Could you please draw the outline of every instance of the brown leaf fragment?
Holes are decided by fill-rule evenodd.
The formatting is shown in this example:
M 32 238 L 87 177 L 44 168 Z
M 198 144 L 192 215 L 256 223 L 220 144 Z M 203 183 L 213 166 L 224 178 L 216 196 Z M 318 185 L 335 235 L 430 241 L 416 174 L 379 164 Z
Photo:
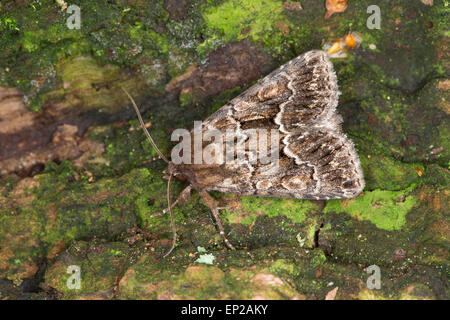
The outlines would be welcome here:
M 347 6 L 347 0 L 326 0 L 326 6 L 327 12 L 325 16 L 325 19 L 327 19 L 332 15 L 335 13 L 343 12 L 346 10 Z
M 290 11 L 299 11 L 303 10 L 303 9 L 300 3 L 295 2 L 285 1 L 283 4 L 283 8 L 284 8 Z
M 433 6 L 433 0 L 419 0 L 424 4 L 429 6 Z
M 444 149 L 444 147 L 440 146 L 442 147 L 439 147 L 432 149 L 431 154 L 432 154 L 434 155 L 439 153 L 443 151 Z
M 338 287 L 337 287 L 333 289 L 326 294 L 325 299 L 326 300 L 335 300 L 336 295 L 338 290 Z

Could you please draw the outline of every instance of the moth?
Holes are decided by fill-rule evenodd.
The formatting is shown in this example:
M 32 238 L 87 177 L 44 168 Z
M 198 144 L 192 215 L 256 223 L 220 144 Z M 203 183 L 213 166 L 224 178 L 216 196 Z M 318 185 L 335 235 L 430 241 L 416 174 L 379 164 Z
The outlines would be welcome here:
M 170 212 L 173 235 L 173 244 L 166 256 L 174 249 L 177 237 L 172 210 L 173 206 L 186 200 L 193 189 L 198 191 L 205 204 L 210 208 L 225 244 L 231 249 L 235 249 L 226 236 L 219 215 L 217 204 L 208 192 L 213 190 L 241 195 L 266 196 L 318 200 L 351 198 L 358 195 L 363 190 L 365 183 L 359 159 L 352 141 L 347 138 L 341 129 L 342 117 L 336 113 L 339 94 L 336 74 L 326 52 L 314 50 L 303 54 L 276 69 L 247 90 L 229 102 L 203 121 L 201 130 L 203 134 L 212 129 L 224 133 L 228 130 L 234 130 L 244 143 L 244 156 L 237 161 L 221 163 L 175 163 L 162 154 L 148 132 L 137 107 L 131 96 L 125 91 L 132 102 L 143 130 L 160 157 L 167 162 L 168 186 L 167 190 L 168 208 L 160 213 Z M 277 130 L 278 134 L 279 157 L 276 166 L 258 161 L 250 161 L 249 129 L 259 129 Z M 170 185 L 173 178 L 190 183 L 180 194 L 177 200 L 172 203 L 170 197 Z M 203 144 L 199 151 L 195 151 L 187 158 L 196 158 L 195 152 L 202 152 Z

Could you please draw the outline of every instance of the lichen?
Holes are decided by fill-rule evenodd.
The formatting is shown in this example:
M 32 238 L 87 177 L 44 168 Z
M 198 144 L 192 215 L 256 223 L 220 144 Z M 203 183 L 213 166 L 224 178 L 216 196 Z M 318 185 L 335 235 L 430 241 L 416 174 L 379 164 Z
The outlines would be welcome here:
M 211 38 L 208 42 L 212 42 L 214 38 L 220 37 L 224 42 L 239 40 L 249 36 L 253 40 L 263 39 L 267 40 L 271 37 L 277 37 L 282 33 L 273 26 L 274 22 L 283 18 L 282 13 L 282 2 L 274 0 L 266 1 L 259 1 L 245 2 L 233 0 L 228 0 L 217 6 L 213 6 L 206 9 L 204 13 L 205 22 L 211 30 L 216 30 L 221 34 Z
M 394 192 L 396 191 L 376 190 L 367 192 L 355 199 L 339 200 L 330 200 L 324 209 L 324 213 L 335 212 L 345 212 L 349 214 L 353 217 L 359 220 L 367 220 L 371 222 L 381 229 L 388 230 L 399 230 L 405 225 L 407 213 L 413 208 L 417 201 L 414 195 L 410 194 L 412 187 L 405 190 Z
M 361 154 L 360 157 L 366 183 L 366 190 L 382 189 L 391 191 L 402 190 L 414 183 L 421 183 L 421 175 L 427 174 L 423 165 L 419 163 L 403 163 L 397 160 L 388 157 L 377 155 L 367 155 Z

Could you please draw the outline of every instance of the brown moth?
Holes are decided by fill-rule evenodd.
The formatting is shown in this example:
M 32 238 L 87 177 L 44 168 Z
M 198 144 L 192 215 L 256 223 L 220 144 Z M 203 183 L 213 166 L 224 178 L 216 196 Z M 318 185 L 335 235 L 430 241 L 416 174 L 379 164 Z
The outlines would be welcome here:
M 235 161 L 212 163 L 196 163 L 192 161 L 177 164 L 167 159 L 158 149 L 145 127 L 137 106 L 128 94 L 138 115 L 141 125 L 148 138 L 159 154 L 168 164 L 168 208 L 161 213 L 170 212 L 174 235 L 172 247 L 166 256 L 173 250 L 176 240 L 176 231 L 171 210 L 173 206 L 187 199 L 192 189 L 197 190 L 206 205 L 211 209 L 221 235 L 228 248 L 235 249 L 226 238 L 215 201 L 207 192 L 213 190 L 243 195 L 268 196 L 317 200 L 351 198 L 357 196 L 363 189 L 365 184 L 359 158 L 352 143 L 341 130 L 342 119 L 336 112 L 339 94 L 336 76 L 328 56 L 325 52 L 316 50 L 307 52 L 283 65 L 222 107 L 204 121 L 200 133 L 205 136 L 208 130 L 214 129 L 219 132 L 234 131 L 243 146 L 240 150 L 243 156 Z M 274 130 L 278 133 L 276 143 L 279 147 L 276 166 L 258 161 L 250 161 L 252 151 L 260 152 L 259 145 L 252 147 L 250 141 L 252 129 L 261 129 Z M 170 198 L 170 186 L 172 177 L 189 182 L 189 185 L 172 205 Z M 201 147 L 193 150 L 187 158 L 193 160 L 206 149 L 207 143 L 202 142 Z M 216 154 L 226 154 L 224 145 L 220 150 L 215 149 Z M 236 146 L 232 154 L 239 153 Z M 274 145 L 274 141 L 270 140 L 269 146 Z

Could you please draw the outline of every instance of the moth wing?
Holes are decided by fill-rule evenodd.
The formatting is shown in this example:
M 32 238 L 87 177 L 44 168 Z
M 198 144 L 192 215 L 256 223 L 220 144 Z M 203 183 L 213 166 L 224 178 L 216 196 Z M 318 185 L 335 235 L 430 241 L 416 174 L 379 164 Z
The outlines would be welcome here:
M 360 193 L 365 186 L 359 158 L 352 143 L 341 130 L 341 118 L 336 112 L 339 94 L 335 72 L 327 54 L 321 51 L 310 51 L 292 60 L 274 71 L 206 119 L 203 124 L 203 132 L 214 129 L 225 134 L 227 130 L 235 133 L 238 141 L 244 141 L 244 157 L 220 164 L 203 164 L 183 165 L 183 170 L 197 189 L 218 191 L 252 195 L 313 199 L 352 198 Z M 264 164 L 259 161 L 249 161 L 255 150 L 251 148 L 252 129 L 278 130 L 279 161 Z M 225 157 L 227 143 L 223 143 L 218 151 Z

